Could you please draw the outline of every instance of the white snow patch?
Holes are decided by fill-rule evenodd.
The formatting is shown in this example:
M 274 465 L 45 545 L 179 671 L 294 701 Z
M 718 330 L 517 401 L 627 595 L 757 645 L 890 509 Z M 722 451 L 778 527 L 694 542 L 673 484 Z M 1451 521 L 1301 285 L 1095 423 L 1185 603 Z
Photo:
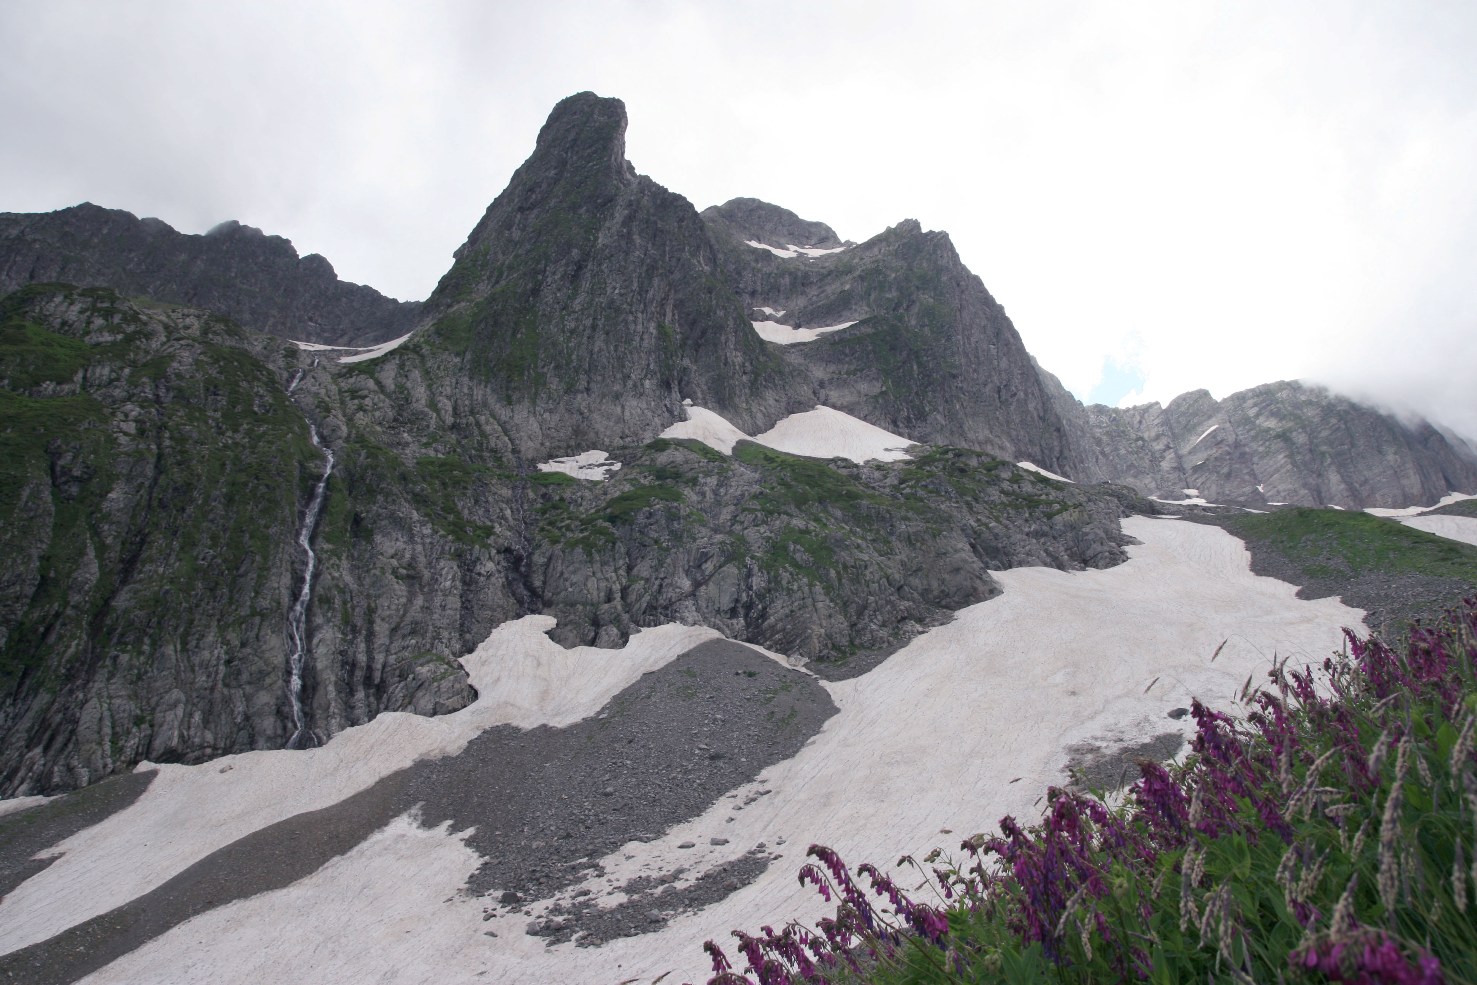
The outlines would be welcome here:
M 328 345 L 292 340 L 288 340 L 303 351 L 345 353 L 336 360 L 340 363 L 355 363 L 377 358 L 399 347 L 411 338 L 412 332 L 403 336 L 371 347 L 349 347 Z
M 606 452 L 599 450 L 591 450 L 575 456 L 560 458 L 538 464 L 537 468 L 542 472 L 556 472 L 565 474 L 581 480 L 602 481 L 621 468 L 621 463 L 610 461 Z
M 1399 522 L 1420 530 L 1439 536 L 1471 545 L 1477 546 L 1477 518 L 1451 515 L 1419 516 L 1399 518 Z
M 756 442 L 778 450 L 798 455 L 821 458 L 846 458 L 859 463 L 869 460 L 894 461 L 909 458 L 907 449 L 915 442 L 834 409 L 818 405 L 814 410 L 785 417 L 770 430 L 753 438 Z
M 1366 508 L 1365 512 L 1378 516 L 1389 517 L 1406 517 L 1419 515 L 1457 502 L 1472 499 L 1477 497 L 1470 494 L 1451 492 L 1429 507 L 1415 506 L 1397 509 L 1374 507 Z
M 342 364 L 356 363 L 380 357 L 397 348 L 406 342 L 413 333 L 408 333 L 403 336 L 376 346 L 358 350 L 353 354 L 341 357 L 338 361 Z
M 1206 437 L 1218 428 L 1219 424 L 1216 424 L 1211 426 L 1198 437 L 1194 443 L 1192 443 L 1191 448 L 1195 447 L 1197 445 Z
M 1181 490 L 1183 494 L 1190 497 L 1198 497 L 1200 494 L 1198 488 L 1185 488 Z
M 833 248 L 799 247 L 793 244 L 787 244 L 789 249 L 812 258 L 842 252 L 850 247 L 844 245 L 839 247 Z
M 845 322 L 831 326 L 808 328 L 796 328 L 773 321 L 752 321 L 755 331 L 765 340 L 783 345 L 787 345 L 812 341 L 822 335 L 838 331 L 856 324 L 856 320 Z
M 1248 675 L 1260 676 L 1276 657 L 1317 663 L 1341 644 L 1340 625 L 1357 625 L 1363 614 L 1332 599 L 1300 601 L 1289 584 L 1252 575 L 1245 546 L 1217 527 L 1132 517 L 1123 528 L 1139 541 L 1123 566 L 1071 573 L 1028 567 L 999 573 L 1003 595 L 965 609 L 862 677 L 825 684 L 841 711 L 795 757 L 766 770 L 755 785 L 773 791 L 734 813 L 730 797 L 650 843 L 630 843 L 598 862 L 616 879 L 736 856 L 761 840 L 784 855 L 753 883 L 700 913 L 676 916 L 660 931 L 595 947 L 553 946 L 522 933 L 526 918 L 480 919 L 488 900 L 466 897 L 462 886 L 479 861 L 458 836 L 399 818 L 355 849 L 290 887 L 231 904 L 192 920 L 84 979 L 90 985 L 144 981 L 175 984 L 242 981 L 287 985 L 310 978 L 331 985 L 374 981 L 392 985 L 481 980 L 517 985 L 623 979 L 647 981 L 672 970 L 671 981 L 703 981 L 711 974 L 700 941 L 795 918 L 810 924 L 828 909 L 815 893 L 794 880 L 808 843 L 827 843 L 852 865 L 869 860 L 889 869 L 899 854 L 954 847 L 965 834 L 990 830 L 1005 813 L 1029 822 L 1047 785 L 1060 783 L 1070 745 L 1124 745 L 1193 726 L 1164 716 L 1193 697 L 1225 709 Z M 214 810 L 204 787 L 182 800 L 169 837 L 193 838 Z M 526 618 L 510 625 L 528 644 L 553 648 Z M 116 816 L 113 832 L 154 819 L 136 806 Z M 678 850 L 677 844 L 720 835 L 731 841 L 725 849 Z M 89 864 L 115 859 L 126 869 L 147 866 L 123 852 L 97 853 Z M 311 785 L 274 790 L 300 810 Z M 917 710 L 949 725 L 946 737 L 918 725 Z M 106 888 L 107 876 L 74 866 L 71 874 Z M 29 911 L 7 899 L 0 913 L 24 918 Z M 264 753 L 271 760 L 294 760 L 314 754 Z M 170 769 L 216 775 L 213 765 Z M 572 662 L 598 671 L 589 654 Z
M 139 769 L 159 770 L 149 788 L 133 805 L 55 846 L 59 859 L 0 900 L 0 955 L 39 941 L 148 892 L 208 855 L 250 833 L 293 815 L 332 806 L 418 759 L 454 755 L 483 730 L 504 723 L 524 728 L 569 724 L 592 715 L 624 687 L 695 646 L 722 635 L 710 628 L 669 625 L 634 632 L 624 649 L 562 648 L 545 635 L 556 623 L 551 616 L 528 616 L 498 626 L 477 649 L 461 660 L 480 699 L 457 713 L 430 718 L 408 713 L 382 713 L 369 723 L 342 731 L 322 747 L 300 751 L 258 751 L 229 756 L 198 766 L 140 764 Z M 181 957 L 169 966 L 179 975 L 192 961 Z M 361 899 L 339 902 L 363 916 Z M 132 981 L 195 980 L 149 975 Z M 231 981 L 253 980 L 230 969 Z M 207 973 L 197 963 L 193 975 Z
M 767 250 L 779 257 L 786 258 L 793 258 L 798 256 L 798 252 L 794 250 L 780 248 L 772 246 L 756 241 L 745 241 L 746 245 L 756 248 Z
M 786 310 L 778 310 L 768 306 L 756 306 L 753 310 L 761 312 L 771 318 L 778 318 L 784 316 Z
M 17 812 L 41 805 L 56 798 L 47 796 L 27 796 L 5 799 L 0 799 L 0 816 Z
M 1190 496 L 1186 498 L 1178 500 L 1165 499 L 1155 496 L 1150 496 L 1151 500 L 1168 505 L 1189 505 L 1212 506 L 1219 506 L 1220 504 L 1211 503 L 1199 496 Z
M 1075 484 L 1074 481 L 1049 471 L 1034 464 L 1028 461 L 1024 461 L 1016 463 L 1018 467 L 1034 472 L 1047 478 L 1063 482 Z
M 731 455 L 734 445 L 741 440 L 749 440 L 787 453 L 820 458 L 847 458 L 859 463 L 869 460 L 894 461 L 908 458 L 907 450 L 914 442 L 834 409 L 818 406 L 813 410 L 786 417 L 764 434 L 751 437 L 714 412 L 700 407 L 690 406 L 685 409 L 689 420 L 672 425 L 661 433 L 660 437 L 696 439 L 727 455 Z
M 793 244 L 787 244 L 783 248 L 774 246 L 757 241 L 744 241 L 748 246 L 766 250 L 782 258 L 794 258 L 803 255 L 811 259 L 822 256 L 841 252 L 851 247 L 845 245 L 834 248 L 800 247 Z
M 746 440 L 750 437 L 716 413 L 705 408 L 692 405 L 684 400 L 688 420 L 672 425 L 662 432 L 659 437 L 697 440 L 726 455 L 731 455 L 734 445 L 741 440 Z
M 1341 506 L 1334 504 L 1327 504 L 1327 508 L 1343 511 L 1345 508 Z

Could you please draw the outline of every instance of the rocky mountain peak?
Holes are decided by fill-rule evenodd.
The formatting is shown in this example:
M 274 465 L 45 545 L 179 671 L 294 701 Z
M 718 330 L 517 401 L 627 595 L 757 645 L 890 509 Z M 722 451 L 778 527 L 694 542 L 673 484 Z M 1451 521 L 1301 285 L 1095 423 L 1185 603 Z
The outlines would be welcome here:
M 755 198 L 740 197 L 702 211 L 702 216 L 711 228 L 716 228 L 743 242 L 758 242 L 780 247 L 793 246 L 830 249 L 842 246 L 843 242 L 831 227 L 822 222 L 806 220 L 791 211 Z
M 765 430 L 783 414 L 803 407 L 813 396 L 800 378 L 754 332 L 737 297 L 718 280 L 719 260 L 707 228 L 689 201 L 636 172 L 623 158 L 626 117 L 623 102 L 583 92 L 558 103 L 540 133 L 533 151 L 455 254 L 456 261 L 426 303 L 430 344 L 453 353 L 501 401 L 493 409 L 517 455 L 546 456 L 647 441 L 684 416 L 684 399 L 725 414 L 740 428 Z

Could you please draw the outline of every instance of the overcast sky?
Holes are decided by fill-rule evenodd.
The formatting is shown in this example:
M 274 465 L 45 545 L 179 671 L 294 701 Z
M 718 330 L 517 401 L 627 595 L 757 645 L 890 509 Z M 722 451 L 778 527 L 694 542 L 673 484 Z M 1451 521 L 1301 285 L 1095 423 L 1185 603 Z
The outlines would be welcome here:
M 950 233 L 964 260 L 1009 312 L 1032 353 L 1081 398 L 1116 403 L 1162 400 L 1199 386 L 1218 396 L 1277 378 L 1314 378 L 1390 405 L 1409 406 L 1477 436 L 1477 3 L 1137 3 L 601 2 L 255 2 L 9 0 L 0 10 L 6 52 L 0 71 L 0 211 L 45 211 L 85 201 L 157 217 L 194 234 L 230 217 L 291 239 L 301 253 L 322 252 L 344 277 L 407 300 L 426 297 L 479 216 L 531 149 L 539 127 L 556 100 L 586 88 L 627 102 L 629 157 L 637 168 L 702 208 L 739 196 L 763 197 L 860 241 L 907 217 Z

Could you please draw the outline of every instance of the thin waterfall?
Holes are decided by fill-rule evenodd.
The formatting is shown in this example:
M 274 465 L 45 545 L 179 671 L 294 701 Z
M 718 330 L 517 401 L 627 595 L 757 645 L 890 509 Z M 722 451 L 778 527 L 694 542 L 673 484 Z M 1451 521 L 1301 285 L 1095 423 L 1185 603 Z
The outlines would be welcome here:
M 312 494 L 297 540 L 306 555 L 306 565 L 301 589 L 291 610 L 287 627 L 290 650 L 288 691 L 295 730 L 285 746 L 289 749 L 307 748 L 318 744 L 316 736 L 307 728 L 302 701 L 303 670 L 308 648 L 306 622 L 316 564 L 316 554 L 311 545 L 312 537 L 324 503 L 327 485 L 334 466 L 334 453 L 322 444 L 315 425 L 309 422 L 310 439 L 313 446 L 323 451 L 326 459 L 324 471 Z

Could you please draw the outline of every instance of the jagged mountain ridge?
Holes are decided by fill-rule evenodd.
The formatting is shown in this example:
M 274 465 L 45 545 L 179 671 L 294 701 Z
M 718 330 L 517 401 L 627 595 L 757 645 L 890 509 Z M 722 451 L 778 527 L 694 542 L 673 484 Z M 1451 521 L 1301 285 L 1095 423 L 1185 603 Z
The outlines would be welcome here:
M 817 256 L 783 257 L 748 244 L 752 235 L 773 246 L 797 229 L 829 227 L 800 220 L 787 210 L 740 198 L 702 213 L 722 250 L 736 289 L 758 318 L 782 309 L 785 324 L 802 327 L 856 324 L 787 348 L 785 354 L 807 368 L 822 402 L 919 440 L 976 448 L 1017 460 L 1025 459 L 1079 481 L 1120 482 L 1143 494 L 1179 501 L 1190 487 L 1211 500 L 1235 503 L 1333 504 L 1354 508 L 1432 503 L 1450 491 L 1477 488 L 1477 458 L 1470 446 L 1422 420 L 1408 421 L 1312 385 L 1287 380 L 1241 391 L 1217 402 L 1204 390 L 1183 394 L 1165 407 L 1154 404 L 1125 409 L 1083 405 L 1029 355 L 1004 310 L 960 261 L 945 233 L 926 232 L 911 219 L 844 251 Z
M 1212 501 L 1255 504 L 1286 503 L 1358 508 L 1435 502 L 1443 493 L 1477 488 L 1477 459 L 1462 445 L 1422 419 L 1409 422 L 1312 385 L 1291 380 L 1244 389 L 1218 402 L 1204 389 L 1183 394 L 1161 408 L 1157 403 L 1122 409 L 1094 405 L 1084 409 L 1089 427 L 1104 460 L 1117 470 L 1116 479 L 1147 493 L 1178 500 L 1187 488 Z
M 1033 363 L 1002 309 L 960 262 L 946 236 L 906 223 L 836 253 L 782 257 L 737 238 L 806 232 L 821 250 L 825 233 L 784 211 L 749 201 L 727 227 L 634 171 L 624 159 L 622 104 L 582 93 L 556 106 L 533 154 L 469 236 L 407 343 L 381 359 L 346 365 L 189 311 L 100 291 L 34 286 L 7 302 L 3 372 L 15 466 L 0 496 L 10 548 L 27 561 L 2 584 L 4 704 L 0 709 L 0 783 L 6 791 L 52 790 L 88 782 L 146 757 L 194 761 L 222 752 L 279 745 L 287 725 L 281 622 L 303 574 L 293 529 L 326 462 L 305 439 L 310 420 L 336 455 L 317 543 L 304 696 L 312 729 L 327 735 L 389 709 L 448 710 L 469 698 L 453 658 L 472 649 L 496 624 L 532 611 L 557 616 L 560 643 L 620 644 L 635 628 L 674 620 L 714 625 L 730 636 L 833 665 L 862 666 L 996 588 L 988 572 L 1016 565 L 1104 566 L 1122 559 L 1119 513 L 1152 508 L 1120 490 L 1062 486 L 991 459 L 1028 460 L 1081 480 L 1113 476 L 1109 457 Z M 942 448 L 895 466 L 828 465 L 744 446 L 730 459 L 699 445 L 651 440 L 683 415 L 683 399 L 717 411 L 754 434 L 787 413 L 823 402 Z M 749 323 L 757 305 L 791 305 L 796 324 L 857 324 L 798 347 L 764 342 Z M 538 461 L 597 447 L 626 466 L 602 486 L 541 475 Z M 179 444 L 130 443 L 181 418 L 212 469 L 189 468 Z M 279 481 L 272 496 L 247 496 L 231 483 L 238 474 Z M 238 521 L 266 511 L 255 540 Z M 225 592 L 232 579 L 252 579 L 252 591 Z M 241 636 L 222 644 L 216 626 Z
M 330 262 L 318 253 L 300 257 L 289 241 L 231 220 L 200 236 L 180 233 L 161 220 L 85 203 L 44 214 L 0 213 L 0 296 L 32 283 L 61 282 L 83 287 L 108 287 L 121 292 L 214 311 L 252 329 L 285 338 L 341 346 L 370 346 L 403 335 L 416 325 L 420 304 L 389 299 L 371 288 L 339 280 Z

